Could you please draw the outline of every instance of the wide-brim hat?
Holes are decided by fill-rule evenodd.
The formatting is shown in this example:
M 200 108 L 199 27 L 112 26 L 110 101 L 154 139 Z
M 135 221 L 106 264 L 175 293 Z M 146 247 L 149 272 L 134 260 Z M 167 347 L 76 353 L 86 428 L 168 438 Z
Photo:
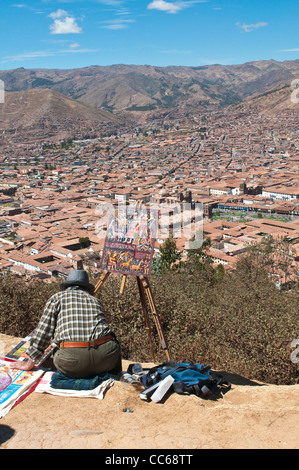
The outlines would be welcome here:
M 64 290 L 71 286 L 80 286 L 86 288 L 90 293 L 94 293 L 94 289 L 95 289 L 94 285 L 89 282 L 89 278 L 87 272 L 83 270 L 77 270 L 73 269 L 69 274 L 67 280 L 60 284 L 60 289 Z

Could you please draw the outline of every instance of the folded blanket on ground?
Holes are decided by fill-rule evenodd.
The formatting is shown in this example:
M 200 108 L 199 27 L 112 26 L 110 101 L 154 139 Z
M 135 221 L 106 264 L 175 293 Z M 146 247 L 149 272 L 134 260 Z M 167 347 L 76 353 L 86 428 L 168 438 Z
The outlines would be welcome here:
M 38 383 L 37 387 L 35 388 L 35 392 L 40 393 L 45 393 L 66 397 L 71 397 L 92 398 L 103 399 L 106 391 L 114 385 L 114 379 L 110 378 L 104 381 L 99 385 L 95 388 L 90 390 L 84 390 L 64 389 L 54 388 L 50 385 L 51 379 L 54 374 L 54 371 L 47 371 L 41 378 Z
M 105 381 L 112 377 L 106 372 L 98 375 L 92 378 L 71 378 L 66 376 L 57 370 L 52 376 L 50 384 L 51 387 L 57 389 L 80 390 L 90 390 L 94 389 Z

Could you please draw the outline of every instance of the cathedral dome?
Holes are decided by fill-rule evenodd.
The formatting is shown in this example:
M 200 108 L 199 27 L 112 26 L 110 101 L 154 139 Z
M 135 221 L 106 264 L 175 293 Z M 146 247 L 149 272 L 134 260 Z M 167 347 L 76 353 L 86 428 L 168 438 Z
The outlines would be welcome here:
M 160 190 L 159 193 L 160 196 L 164 196 L 165 197 L 169 195 L 169 192 L 164 188 Z

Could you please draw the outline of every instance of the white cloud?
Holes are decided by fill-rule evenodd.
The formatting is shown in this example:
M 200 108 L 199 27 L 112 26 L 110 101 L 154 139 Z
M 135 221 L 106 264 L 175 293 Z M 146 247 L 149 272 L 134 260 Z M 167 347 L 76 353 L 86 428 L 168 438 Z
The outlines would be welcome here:
M 237 26 L 245 32 L 247 33 L 262 27 L 264 27 L 268 26 L 268 23 L 266 22 L 259 22 L 255 24 L 244 24 L 246 23 L 241 24 L 238 22 L 237 21 L 236 26 Z
M 154 0 L 146 7 L 149 9 L 155 9 L 160 11 L 164 11 L 168 13 L 173 14 L 178 13 L 182 8 L 181 2 L 179 3 L 171 3 L 164 0 Z
M 12 7 L 19 8 L 27 9 L 37 14 L 42 14 L 43 12 L 38 9 L 35 8 L 29 5 L 21 4 L 13 4 Z
M 69 49 L 53 51 L 36 51 L 25 53 L 9 56 L 3 57 L 0 61 L 0 63 L 17 62 L 21 62 L 31 60 L 48 57 L 57 57 L 64 56 L 70 54 L 77 53 L 75 54 L 82 53 L 92 53 L 99 52 L 99 49 L 81 49 L 76 47 L 72 48 Z
M 96 0 L 99 2 L 97 3 L 101 3 L 109 6 L 117 6 L 121 4 L 122 2 L 123 4 L 123 0 Z
M 78 54 L 83 53 L 94 53 L 99 52 L 99 49 L 87 49 L 89 48 L 81 49 L 77 49 L 76 48 L 72 49 L 62 50 L 57 53 L 57 55 L 64 55 L 72 53 Z
M 33 59 L 38 58 L 54 56 L 56 54 L 55 53 L 47 51 L 35 51 L 33 52 L 20 54 L 9 56 L 3 57 L 1 61 L 1 63 L 5 63 L 13 61 L 24 61 Z
M 65 10 L 59 9 L 55 12 L 51 12 L 53 13 L 49 14 L 49 17 L 53 19 L 59 19 L 57 18 L 67 17 L 68 15 L 68 14 Z
M 59 9 L 57 11 L 50 14 L 49 17 L 54 19 L 54 23 L 50 27 L 51 34 L 77 34 L 82 32 L 82 28 L 78 26 L 77 22 L 75 18 L 70 16 L 65 10 Z
M 136 20 L 128 19 L 124 19 L 118 18 L 120 19 L 110 20 L 109 20 L 102 22 L 106 26 L 102 26 L 102 28 L 114 30 L 119 30 L 127 28 L 130 23 L 134 23 L 135 21 Z
M 299 48 L 294 48 L 292 49 L 285 49 L 278 51 L 281 52 L 298 52 L 299 50 Z
M 149 9 L 153 9 L 166 12 L 166 13 L 175 14 L 182 10 L 182 9 L 187 8 L 194 4 L 199 3 L 205 3 L 209 1 L 210 0 L 194 0 L 184 1 L 180 0 L 175 2 L 174 3 L 163 0 L 154 0 L 146 7 Z

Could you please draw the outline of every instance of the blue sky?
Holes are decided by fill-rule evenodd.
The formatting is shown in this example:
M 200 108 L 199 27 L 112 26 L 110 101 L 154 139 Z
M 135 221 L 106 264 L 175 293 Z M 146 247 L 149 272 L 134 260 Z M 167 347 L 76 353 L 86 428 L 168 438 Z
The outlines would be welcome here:
M 239 64 L 251 61 L 274 59 L 279 61 L 299 59 L 299 38 L 298 34 L 299 2 L 294 0 L 158 0 L 2 0 L 0 19 L 0 69 L 5 70 L 21 67 L 30 68 L 72 68 L 96 65 L 129 64 L 164 66 L 171 65 L 197 66 L 215 64 Z

